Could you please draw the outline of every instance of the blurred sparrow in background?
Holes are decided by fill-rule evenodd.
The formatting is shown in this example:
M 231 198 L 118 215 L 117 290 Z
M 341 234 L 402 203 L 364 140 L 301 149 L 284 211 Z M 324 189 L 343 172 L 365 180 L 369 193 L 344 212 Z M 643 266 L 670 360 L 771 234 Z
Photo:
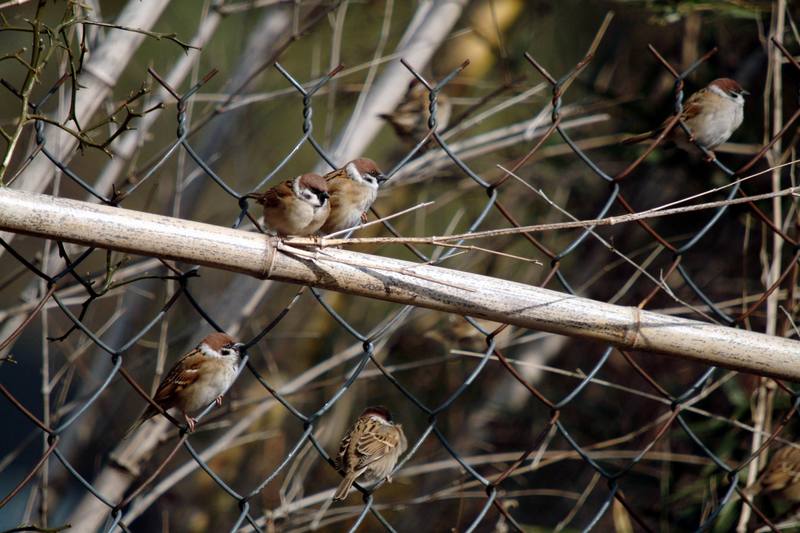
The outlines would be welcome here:
M 746 489 L 745 493 L 749 495 L 776 493 L 778 497 L 789 501 L 800 502 L 800 449 L 792 446 L 784 446 L 773 455 L 755 483 Z
M 330 197 L 330 214 L 322 227 L 321 234 L 328 234 L 351 228 L 359 224 L 366 212 L 376 199 L 379 186 L 387 179 L 371 159 L 360 158 L 349 162 L 345 166 L 326 175 Z
M 356 422 L 341 441 L 337 459 L 337 468 L 345 476 L 333 496 L 333 500 L 345 500 L 354 482 L 365 483 L 386 479 L 391 482 L 390 474 L 397 463 L 399 457 L 407 448 L 407 441 L 400 424 L 393 424 L 389 410 L 381 406 L 373 406 L 364 410 Z
M 320 229 L 330 213 L 330 206 L 327 181 L 320 175 L 313 173 L 307 173 L 285 181 L 273 187 L 262 193 L 251 193 L 246 197 L 254 199 L 263 206 L 264 221 L 268 230 L 281 236 L 306 236 L 314 234 Z
M 743 121 L 744 95 L 749 94 L 734 80 L 727 78 L 720 78 L 713 81 L 707 86 L 691 95 L 685 103 L 680 116 L 691 132 L 691 139 L 708 150 L 712 150 L 728 140 Z M 663 131 L 670 118 L 657 129 L 627 138 L 622 144 L 633 144 L 658 137 Z M 683 148 L 688 148 L 686 134 L 678 124 L 668 133 L 666 140 L 672 141 Z
M 428 120 L 430 116 L 429 107 L 430 103 L 429 94 L 425 86 L 413 78 L 403 99 L 393 112 L 379 115 L 391 125 L 399 138 L 410 145 L 415 145 L 422 140 L 429 131 Z M 437 99 L 436 117 L 437 131 L 441 133 L 447 126 L 451 117 L 452 106 L 448 97 L 440 92 Z M 423 146 L 423 150 L 431 145 L 430 141 Z
M 190 431 L 194 431 L 196 420 L 189 413 L 200 411 L 214 401 L 221 406 L 223 393 L 231 386 L 235 377 L 242 345 L 224 333 L 214 332 L 204 338 L 198 346 L 180 359 L 172 368 L 160 384 L 152 400 L 166 411 L 174 407 L 181 411 L 189 427 Z M 159 412 L 154 406 L 148 405 L 147 409 L 137 422 L 126 432 L 126 436 Z

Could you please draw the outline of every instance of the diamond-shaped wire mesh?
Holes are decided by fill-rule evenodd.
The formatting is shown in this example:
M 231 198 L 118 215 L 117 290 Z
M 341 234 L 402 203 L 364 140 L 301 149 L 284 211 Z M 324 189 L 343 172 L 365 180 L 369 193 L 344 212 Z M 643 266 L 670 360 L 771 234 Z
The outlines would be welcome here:
M 54 493 L 69 494 L 75 505 L 86 505 L 85 495 L 104 506 L 103 531 L 138 530 L 135 520 L 161 500 L 206 494 L 208 508 L 226 519 L 225 529 L 266 531 L 316 528 L 405 531 L 409 528 L 524 531 L 545 506 L 570 510 L 560 524 L 589 530 L 624 513 L 643 530 L 657 530 L 660 518 L 650 507 L 655 488 L 644 489 L 640 476 L 653 474 L 646 461 L 656 460 L 677 478 L 708 479 L 713 500 L 691 507 L 694 516 L 670 515 L 697 529 L 709 528 L 732 499 L 743 494 L 740 473 L 788 425 L 797 408 L 797 395 L 784 382 L 770 381 L 772 401 L 785 403 L 779 424 L 757 430 L 729 414 L 716 415 L 720 400 L 699 408 L 737 376 L 714 368 L 682 367 L 680 380 L 669 379 L 661 366 L 650 372 L 641 356 L 611 347 L 571 343 L 572 355 L 553 368 L 515 348 L 538 339 L 534 333 L 464 317 L 445 317 L 408 306 L 377 306 L 366 299 L 250 281 L 238 286 L 234 275 L 218 280 L 210 270 L 145 258 L 121 260 L 121 255 L 53 242 L 46 257 L 35 258 L 29 242 L 22 239 L 2 246 L 19 265 L 0 284 L 3 291 L 19 290 L 21 281 L 39 278 L 37 300 L 18 311 L 28 318 L 3 345 L 4 349 L 41 316 L 50 316 L 50 342 L 68 346 L 57 409 L 38 416 L 12 384 L 16 366 L 3 363 L 0 389 L 13 413 L 20 449 L 9 454 L 10 459 L 41 437 L 45 450 L 4 496 L 0 507 L 28 493 L 47 469 Z M 569 87 L 587 71 L 606 25 L 588 51 L 568 72 L 550 72 L 529 55 L 531 85 L 543 80 L 553 95 L 539 122 L 525 124 L 531 133 L 524 155 L 502 166 L 499 179 L 478 173 L 437 123 L 439 96 L 467 64 L 434 81 L 404 63 L 429 96 L 428 134 L 399 158 L 387 175 L 407 180 L 420 160 L 449 171 L 470 198 L 448 231 L 470 233 L 502 221 L 519 228 L 530 216 L 519 211 L 521 194 L 538 198 L 533 191 L 516 187 L 520 169 L 532 169 L 547 142 L 559 137 L 585 169 L 585 200 L 600 220 L 617 207 L 634 215 L 638 207 L 625 187 L 657 143 L 627 165 L 608 164 L 581 147 L 564 112 Z M 151 77 L 173 99 L 165 106 L 176 111 L 176 138 L 133 180 L 103 192 L 61 160 L 47 143 L 52 125 L 35 120 L 36 146 L 28 159 L 48 158 L 69 182 L 106 205 L 136 208 L 150 180 L 165 179 L 170 161 L 198 169 L 179 187 L 204 182 L 217 212 L 237 212 L 232 227 L 255 230 L 258 215 L 245 196 L 277 182 L 298 152 L 311 149 L 333 170 L 344 163 L 326 150 L 313 110 L 341 69 L 306 84 L 277 61 L 273 66 L 299 106 L 299 137 L 285 156 L 268 170 L 247 178 L 218 175 L 209 151 L 197 148 L 193 136 L 214 122 L 191 120 L 191 106 L 214 72 L 181 93 L 150 68 Z M 700 302 L 707 319 L 743 328 L 771 294 L 785 286 L 794 291 L 799 257 L 795 227 L 779 227 L 752 201 L 746 212 L 786 244 L 787 256 L 776 280 L 733 314 L 692 256 L 731 214 L 729 205 L 720 207 L 679 240 L 665 235 L 665 223 L 636 220 L 653 243 L 633 254 L 619 234 L 612 248 L 592 226 L 548 244 L 529 232 L 492 246 L 511 255 L 491 260 L 515 262 L 519 256 L 550 259 L 540 285 L 556 280 L 567 294 L 582 293 L 570 272 L 581 270 L 590 254 L 622 252 L 634 258 L 666 250 L 673 259 L 661 267 L 660 280 L 631 272 L 640 308 L 679 298 L 663 291 L 675 271 Z M 159 437 L 144 465 L 132 462 L 119 450 L 121 434 L 147 400 L 154 375 L 147 362 L 158 352 L 156 379 L 163 374 L 169 325 L 177 331 L 169 344 L 188 346 L 211 330 L 230 331 L 247 345 L 239 374 L 222 410 L 207 406 L 195 434 L 175 419 L 151 431 Z M 389 404 L 407 429 L 410 447 L 394 471 L 394 482 L 361 490 L 363 502 L 332 506 L 329 499 L 338 477 L 333 459 L 340 435 L 363 406 L 381 402 Z M 733 184 L 723 192 L 729 201 L 743 194 L 740 179 L 765 165 L 764 154 L 800 117 L 797 110 L 753 158 L 735 170 L 697 146 Z M 464 251 L 465 240 L 427 254 L 417 247 L 386 248 L 373 253 L 412 254 L 421 262 L 447 265 Z M 714 444 L 719 435 L 734 430 L 764 432 L 759 449 L 743 454 Z M 713 51 L 680 73 L 652 47 L 653 56 L 675 77 L 675 128 L 684 96 L 684 81 Z M 647 422 L 619 423 L 637 402 L 652 404 Z M 222 525 L 205 523 L 188 511 L 179 516 L 189 531 Z M 139 315 L 133 334 L 113 328 L 115 321 L 130 313 Z M 301 333 L 340 327 L 336 346 L 322 334 L 305 340 Z M 120 495 L 103 492 L 113 474 L 126 478 Z M 65 81 L 63 77 L 31 108 L 37 113 Z M 483 427 L 475 418 L 485 419 L 484 436 L 464 435 L 461 428 Z M 605 417 L 614 421 L 605 434 L 589 421 Z M 746 497 L 762 524 L 774 528 L 766 514 Z M 104 361 L 81 358 L 90 348 L 105 352 Z M 602 395 L 611 392 L 620 405 L 603 404 Z M 797 68 L 791 55 L 778 43 L 771 43 Z M 499 423 L 504 408 L 517 419 Z M 156 301 L 164 302 L 157 313 L 145 317 Z M 588 365 L 590 370 L 568 370 L 570 363 Z M 107 147 L 124 137 L 125 123 Z M 385 221 L 386 231 L 399 235 L 392 222 Z M 542 371 L 556 383 L 542 386 Z M 664 440 L 678 440 L 674 454 Z M 531 278 L 517 266 L 519 280 Z M 225 295 L 212 292 L 227 283 Z M 109 437 L 92 440 L 99 430 Z M 64 332 L 51 331 L 68 322 Z

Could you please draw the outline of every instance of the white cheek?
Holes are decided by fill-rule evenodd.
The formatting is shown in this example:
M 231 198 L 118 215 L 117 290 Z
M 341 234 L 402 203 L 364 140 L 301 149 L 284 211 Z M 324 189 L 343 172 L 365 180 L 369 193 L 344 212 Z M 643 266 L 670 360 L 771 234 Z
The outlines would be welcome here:
M 214 350 L 207 345 L 203 343 L 200 347 L 201 352 L 206 356 L 209 357 L 221 357 L 220 353 Z
M 363 182 L 363 177 L 354 164 L 351 163 L 346 166 L 346 171 L 349 177 L 355 181 L 359 182 Z

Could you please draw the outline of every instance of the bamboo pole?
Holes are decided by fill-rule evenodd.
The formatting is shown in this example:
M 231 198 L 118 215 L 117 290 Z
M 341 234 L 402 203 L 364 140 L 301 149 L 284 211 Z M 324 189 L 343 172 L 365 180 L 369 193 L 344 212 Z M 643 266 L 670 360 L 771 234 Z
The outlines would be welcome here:
M 338 249 L 303 249 L 289 247 L 276 238 L 208 224 L 22 191 L 0 189 L 0 228 L 14 232 L 139 254 L 183 261 L 242 273 L 253 276 L 309 285 L 342 292 L 481 318 L 554 333 L 611 343 L 624 348 L 658 353 L 767 376 L 800 381 L 800 342 L 779 337 L 605 303 L 497 278 Z

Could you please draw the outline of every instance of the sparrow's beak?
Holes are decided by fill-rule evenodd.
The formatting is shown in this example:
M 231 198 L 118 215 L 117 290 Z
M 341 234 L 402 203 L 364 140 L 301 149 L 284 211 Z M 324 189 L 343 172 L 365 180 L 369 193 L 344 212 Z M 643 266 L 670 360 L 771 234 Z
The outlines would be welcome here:
M 324 199 L 328 199 L 330 198 L 330 194 L 327 192 L 322 191 L 317 193 L 318 197 L 324 200 Z
M 376 179 L 379 185 L 387 181 L 389 178 L 385 175 L 381 173 L 376 176 Z
M 235 343 L 233 347 L 238 351 L 240 351 L 247 346 L 243 343 Z
M 750 92 L 746 90 L 742 90 L 741 93 L 742 95 L 749 96 L 751 93 Z

